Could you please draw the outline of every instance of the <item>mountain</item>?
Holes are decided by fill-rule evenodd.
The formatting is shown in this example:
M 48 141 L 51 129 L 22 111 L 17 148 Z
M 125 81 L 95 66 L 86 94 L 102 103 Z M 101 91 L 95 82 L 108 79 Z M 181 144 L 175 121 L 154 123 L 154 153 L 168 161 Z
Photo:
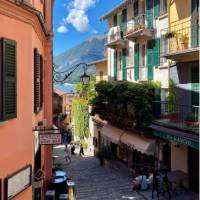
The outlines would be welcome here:
M 54 63 L 55 63 L 57 67 L 56 71 L 63 71 L 68 69 L 77 64 L 82 62 L 87 63 L 97 60 L 101 59 L 104 57 L 105 47 L 105 36 L 96 36 L 90 38 L 78 45 L 64 52 L 59 55 L 54 57 Z M 79 82 L 80 78 L 80 77 L 83 73 L 83 69 L 79 68 L 74 72 L 73 72 L 67 80 L 67 82 L 73 83 L 75 82 Z M 95 66 L 90 66 L 89 68 L 88 66 L 87 74 L 92 75 L 94 75 L 96 72 Z

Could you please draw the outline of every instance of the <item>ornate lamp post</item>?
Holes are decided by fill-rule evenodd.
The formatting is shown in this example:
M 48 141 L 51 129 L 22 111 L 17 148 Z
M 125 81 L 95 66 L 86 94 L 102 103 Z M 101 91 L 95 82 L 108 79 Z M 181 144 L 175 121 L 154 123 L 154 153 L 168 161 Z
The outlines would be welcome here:
M 89 83 L 90 79 L 90 76 L 86 74 L 86 70 L 88 66 L 86 63 L 80 63 L 64 71 L 58 71 L 55 69 L 59 67 L 54 64 L 53 72 L 54 72 L 53 76 L 53 80 L 57 83 L 65 83 L 66 79 L 69 78 L 69 77 L 77 68 L 82 67 L 84 68 L 84 73 L 80 78 L 81 83 L 85 85 Z

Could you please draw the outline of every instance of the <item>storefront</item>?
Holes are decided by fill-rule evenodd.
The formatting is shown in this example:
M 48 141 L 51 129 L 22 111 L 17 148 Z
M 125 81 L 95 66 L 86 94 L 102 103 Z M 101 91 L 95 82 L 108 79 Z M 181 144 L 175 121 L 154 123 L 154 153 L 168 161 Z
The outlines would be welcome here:
M 116 159 L 124 163 L 128 168 L 133 170 L 136 173 L 140 171 L 141 167 L 149 170 L 154 169 L 156 157 L 156 142 L 154 139 L 143 136 L 136 133 L 125 131 L 121 129 L 115 127 L 109 124 L 107 124 L 102 128 L 101 132 L 102 142 L 102 148 L 104 148 L 108 149 L 108 152 L 112 154 L 112 158 Z
M 155 136 L 160 139 L 159 140 L 159 159 L 165 162 L 163 163 L 168 167 L 169 171 L 173 171 L 178 170 L 185 172 L 188 176 L 188 180 L 185 186 L 189 187 L 189 189 L 193 191 L 198 193 L 199 191 L 199 181 L 198 177 L 199 171 L 199 142 L 198 135 L 189 134 L 179 131 L 166 128 L 164 128 L 164 131 L 158 130 L 158 127 L 154 126 L 154 136 Z

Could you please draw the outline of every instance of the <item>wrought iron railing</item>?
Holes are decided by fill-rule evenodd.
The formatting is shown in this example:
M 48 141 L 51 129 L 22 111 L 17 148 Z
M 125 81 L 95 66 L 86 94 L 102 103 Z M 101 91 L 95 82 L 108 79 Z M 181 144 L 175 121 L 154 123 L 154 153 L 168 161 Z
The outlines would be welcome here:
M 199 47 L 199 24 L 197 23 L 193 23 L 190 21 L 187 21 L 180 23 L 169 27 L 169 28 L 161 30 L 161 54 L 164 54 L 173 53 L 185 50 L 189 50 L 194 48 Z
M 121 31 L 121 27 L 119 26 L 115 27 L 113 27 L 108 31 L 107 36 L 107 43 L 109 43 L 119 40 L 123 39 L 123 32 Z
M 182 105 L 174 103 L 166 102 L 167 101 L 162 102 L 156 101 L 154 104 L 153 114 L 155 119 L 154 122 L 160 124 L 164 126 L 175 128 L 182 129 L 196 133 L 199 133 L 199 106 L 195 105 L 190 106 L 186 105 Z
M 145 14 L 141 14 L 135 17 L 130 21 L 127 23 L 127 32 L 134 32 L 140 29 L 146 28 L 147 27 L 147 23 Z

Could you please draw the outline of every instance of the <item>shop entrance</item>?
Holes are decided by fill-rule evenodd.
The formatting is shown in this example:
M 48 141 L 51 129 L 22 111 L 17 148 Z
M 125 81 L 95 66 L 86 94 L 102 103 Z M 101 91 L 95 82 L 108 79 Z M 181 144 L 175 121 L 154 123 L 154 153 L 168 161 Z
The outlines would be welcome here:
M 164 165 L 166 166 L 168 171 L 171 171 L 171 148 L 169 144 L 165 144 L 163 147 L 163 153 L 162 153 Z
M 189 188 L 193 191 L 197 193 L 199 193 L 199 151 L 195 149 L 189 147 L 188 150 L 188 164 L 189 180 Z

